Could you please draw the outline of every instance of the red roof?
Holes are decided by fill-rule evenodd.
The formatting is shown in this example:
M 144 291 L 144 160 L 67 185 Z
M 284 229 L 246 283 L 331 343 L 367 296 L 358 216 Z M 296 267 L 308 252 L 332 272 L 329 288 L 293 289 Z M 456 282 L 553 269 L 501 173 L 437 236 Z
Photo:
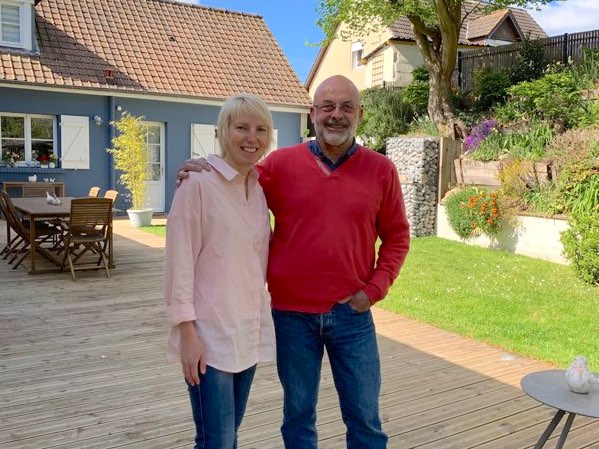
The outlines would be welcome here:
M 37 38 L 40 51 L 36 54 L 20 52 L 6 47 L 0 49 L 0 80 L 21 83 L 183 96 L 220 100 L 238 92 L 249 92 L 260 95 L 267 103 L 294 106 L 309 106 L 310 98 L 263 19 L 257 15 L 199 6 L 167 0 L 43 0 L 35 6 Z

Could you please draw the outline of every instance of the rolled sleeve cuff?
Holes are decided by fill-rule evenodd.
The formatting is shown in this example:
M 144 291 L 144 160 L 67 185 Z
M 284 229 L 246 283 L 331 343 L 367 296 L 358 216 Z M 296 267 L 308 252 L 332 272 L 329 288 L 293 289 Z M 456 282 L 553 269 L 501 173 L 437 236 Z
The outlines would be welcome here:
M 196 317 L 195 310 L 193 304 L 180 304 L 176 305 L 170 305 L 167 310 L 167 315 L 170 326 L 175 326 L 183 322 L 191 321 L 195 321 Z

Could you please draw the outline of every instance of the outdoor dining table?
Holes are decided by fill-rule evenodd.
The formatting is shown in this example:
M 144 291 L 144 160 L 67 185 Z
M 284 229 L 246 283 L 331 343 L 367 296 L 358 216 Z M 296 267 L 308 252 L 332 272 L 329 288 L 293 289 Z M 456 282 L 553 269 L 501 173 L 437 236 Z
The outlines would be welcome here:
M 524 392 L 536 400 L 556 410 L 555 414 L 533 449 L 542 449 L 563 417 L 567 414 L 568 416 L 555 449 L 562 449 L 576 415 L 586 416 L 592 418 L 599 418 L 599 385 L 593 384 L 590 393 L 582 394 L 570 391 L 566 381 L 565 370 L 553 369 L 530 373 L 521 379 L 521 387 Z M 592 375 L 597 376 L 597 372 Z
M 28 218 L 31 224 L 40 219 L 68 218 L 70 214 L 70 209 L 72 197 L 59 197 L 61 204 L 48 204 L 45 197 L 29 197 L 27 198 L 13 198 L 12 202 L 15 208 Z M 29 245 L 30 261 L 30 267 L 29 274 L 36 274 L 55 270 L 40 270 L 36 268 L 36 245 Z M 113 228 L 111 223 L 108 229 L 108 262 L 109 268 L 114 268 L 113 251 Z M 50 251 L 45 254 L 55 265 L 60 266 L 60 257 L 54 256 Z M 35 226 L 29 226 L 31 243 L 35 240 Z

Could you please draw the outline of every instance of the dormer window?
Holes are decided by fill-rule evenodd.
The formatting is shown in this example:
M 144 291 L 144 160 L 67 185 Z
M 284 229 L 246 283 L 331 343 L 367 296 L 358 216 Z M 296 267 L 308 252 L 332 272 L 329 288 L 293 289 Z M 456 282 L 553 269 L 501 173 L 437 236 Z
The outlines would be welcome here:
M 32 47 L 32 32 L 33 10 L 34 0 L 0 0 L 0 46 L 20 48 L 31 51 Z
M 363 50 L 364 46 L 362 42 L 354 42 L 351 44 L 351 48 L 352 68 L 354 69 L 358 68 L 362 66 L 361 60 L 363 56 Z

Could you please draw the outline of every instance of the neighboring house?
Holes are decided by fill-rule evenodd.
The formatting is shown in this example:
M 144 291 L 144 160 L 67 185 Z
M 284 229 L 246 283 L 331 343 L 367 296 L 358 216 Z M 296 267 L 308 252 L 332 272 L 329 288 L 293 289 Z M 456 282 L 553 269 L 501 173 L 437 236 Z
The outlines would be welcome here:
M 360 90 L 383 85 L 405 86 L 411 82 L 413 69 L 423 64 L 423 59 L 416 44 L 411 23 L 405 16 L 385 29 L 351 41 L 336 39 L 328 45 L 322 47 L 308 76 L 305 84 L 311 96 L 322 80 L 334 74 L 342 74 L 351 79 Z M 464 21 L 457 46 L 460 51 L 479 49 L 483 46 L 491 46 L 508 44 L 528 38 L 534 39 L 548 36 L 525 9 L 510 8 L 496 11 L 484 16 L 472 10 Z M 480 4 L 476 1 L 465 3 L 465 9 Z M 346 24 L 339 24 L 338 33 L 347 30 Z
M 115 131 L 110 122 L 118 119 L 124 111 L 145 118 L 152 180 L 149 184 L 150 206 L 156 211 L 168 211 L 174 190 L 177 169 L 186 158 L 216 151 L 215 126 L 220 106 L 228 96 L 242 91 L 260 95 L 272 110 L 278 146 L 290 145 L 301 141 L 302 131 L 306 128 L 310 98 L 262 18 L 256 15 L 163 0 L 0 0 L 0 142 L 4 155 L 8 150 L 18 154 L 20 160 L 16 167 L 0 166 L 0 181 L 26 181 L 29 174 L 37 173 L 37 178 L 52 177 L 65 182 L 68 196 L 85 196 L 91 186 L 100 186 L 104 190 L 121 187 L 107 150 Z M 58 157 L 58 168 L 40 168 L 38 163 L 51 154 Z M 119 208 L 127 208 L 127 194 L 120 196 Z

